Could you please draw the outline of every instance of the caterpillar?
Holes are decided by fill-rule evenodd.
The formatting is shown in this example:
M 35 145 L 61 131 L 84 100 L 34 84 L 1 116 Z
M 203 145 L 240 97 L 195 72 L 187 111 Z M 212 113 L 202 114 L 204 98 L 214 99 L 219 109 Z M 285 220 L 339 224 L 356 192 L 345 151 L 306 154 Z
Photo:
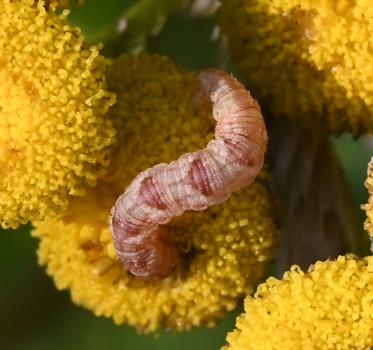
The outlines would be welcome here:
M 177 249 L 167 235 L 167 231 L 164 225 L 171 221 L 173 217 L 179 216 L 188 210 L 200 211 L 224 201 L 235 191 L 250 184 L 262 168 L 268 139 L 264 122 L 259 105 L 241 83 L 224 71 L 212 69 L 200 71 L 198 77 L 201 83 L 200 95 L 211 102 L 213 118 L 217 121 L 215 129 L 215 139 L 211 140 L 205 149 L 183 155 L 175 161 L 156 165 L 138 174 L 127 189 L 117 200 L 111 211 L 111 228 L 117 256 L 124 266 L 133 274 L 149 281 L 154 281 L 168 276 L 176 266 L 180 257 Z

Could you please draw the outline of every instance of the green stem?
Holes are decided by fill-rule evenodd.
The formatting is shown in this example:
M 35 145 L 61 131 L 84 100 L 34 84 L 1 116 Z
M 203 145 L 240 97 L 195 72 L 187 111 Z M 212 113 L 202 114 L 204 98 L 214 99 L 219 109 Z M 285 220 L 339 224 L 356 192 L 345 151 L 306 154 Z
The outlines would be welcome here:
M 101 42 L 105 44 L 115 42 L 119 40 L 125 35 L 130 43 L 134 37 L 148 35 L 159 17 L 164 17 L 182 8 L 189 0 L 139 0 L 138 2 L 118 16 L 117 20 L 113 23 L 91 35 L 90 43 L 96 43 Z

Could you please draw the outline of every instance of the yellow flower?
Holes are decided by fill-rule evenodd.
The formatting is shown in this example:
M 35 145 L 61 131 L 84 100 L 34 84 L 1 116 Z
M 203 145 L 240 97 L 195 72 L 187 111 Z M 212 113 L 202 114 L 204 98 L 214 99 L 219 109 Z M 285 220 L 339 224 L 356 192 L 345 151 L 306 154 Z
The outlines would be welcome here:
M 372 243 L 371 246 L 371 250 L 373 253 L 373 156 L 368 165 L 367 178 L 365 182 L 365 185 L 368 190 L 369 194 L 369 196 L 368 203 L 362 206 L 362 207 L 366 212 L 367 218 L 363 227 L 367 230 L 370 237 Z
M 227 339 L 229 343 L 226 348 L 232 350 L 278 350 L 290 349 L 325 350 L 337 349 L 342 350 L 369 350 L 373 344 L 373 256 L 358 258 L 352 255 L 338 257 L 335 261 L 318 262 L 310 268 L 309 273 L 302 272 L 298 266 L 293 266 L 290 271 L 285 273 L 281 281 L 271 277 L 264 283 L 260 285 L 254 297 L 247 297 L 245 301 L 245 313 L 237 319 L 237 329 L 228 335 Z
M 118 94 L 118 101 L 110 113 L 118 128 L 120 142 L 108 175 L 86 197 L 74 199 L 67 213 L 59 219 L 38 223 L 33 234 L 40 238 L 39 262 L 47 267 L 47 273 L 53 277 L 59 289 L 70 289 L 73 301 L 94 311 L 96 315 L 112 317 L 117 324 L 128 323 L 145 332 L 153 331 L 162 326 L 180 330 L 203 324 L 211 326 L 228 310 L 235 308 L 242 296 L 253 291 L 253 287 L 262 275 L 267 262 L 270 258 L 275 239 L 275 227 L 272 217 L 271 199 L 266 186 L 267 175 L 263 172 L 259 179 L 246 189 L 232 195 L 228 201 L 203 212 L 190 212 L 172 221 L 168 226 L 177 245 L 183 253 L 182 262 L 171 276 L 157 282 L 146 282 L 129 274 L 117 261 L 108 224 L 109 212 L 117 197 L 140 171 L 158 163 L 174 160 L 183 153 L 203 148 L 213 135 L 214 125 L 209 109 L 193 110 L 190 103 L 197 86 L 196 74 L 179 68 L 166 58 L 146 54 L 135 57 L 125 55 L 114 61 L 108 75 L 109 86 Z
M 370 0 L 224 0 L 220 12 L 222 30 L 227 36 L 233 57 L 238 64 L 250 88 L 263 99 L 274 114 L 280 115 L 284 114 L 294 120 L 302 121 L 306 126 L 319 127 L 335 133 L 350 131 L 355 134 L 373 131 L 373 57 L 371 50 L 373 43 L 373 8 Z
M 66 18 L 68 12 L 64 11 L 60 16 L 55 15 L 55 4 L 47 12 L 42 1 L 22 0 L 18 1 L 0 0 L 0 7 L 0 128 L 0 226 L 13 228 L 30 220 L 38 220 L 55 215 L 67 207 L 69 195 L 83 195 L 85 185 L 94 185 L 99 173 L 107 162 L 109 147 L 114 139 L 115 132 L 110 121 L 105 115 L 108 109 L 114 102 L 114 95 L 107 92 L 104 72 L 108 62 L 100 55 L 98 46 L 87 47 L 79 29 L 68 25 Z

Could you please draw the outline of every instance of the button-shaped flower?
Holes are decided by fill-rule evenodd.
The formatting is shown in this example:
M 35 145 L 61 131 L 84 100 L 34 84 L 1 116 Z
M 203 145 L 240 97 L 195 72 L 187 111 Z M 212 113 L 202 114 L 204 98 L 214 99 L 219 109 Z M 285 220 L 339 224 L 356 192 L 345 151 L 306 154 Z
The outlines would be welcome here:
M 336 349 L 345 350 L 371 349 L 373 342 L 373 256 L 361 258 L 351 255 L 338 257 L 335 261 L 318 262 L 311 266 L 308 272 L 304 272 L 297 266 L 293 266 L 290 271 L 285 273 L 282 280 L 278 280 L 272 277 L 259 286 L 254 297 L 247 297 L 245 301 L 245 313 L 238 318 L 235 331 L 229 333 L 227 338 L 228 342 L 226 349 L 233 350 L 272 350 L 295 349 L 324 350 Z
M 180 330 L 203 324 L 212 325 L 228 310 L 232 310 L 243 296 L 251 292 L 261 276 L 274 246 L 276 229 L 273 218 L 272 203 L 267 187 L 267 175 L 263 172 L 255 182 L 245 189 L 231 195 L 228 201 L 200 212 L 189 212 L 165 225 L 169 235 L 182 253 L 176 269 L 169 277 L 155 282 L 146 282 L 125 270 L 117 259 L 108 222 L 110 210 L 119 195 L 138 173 L 152 165 L 173 160 L 182 154 L 202 148 L 213 135 L 214 124 L 209 107 L 194 110 L 191 106 L 191 101 L 198 85 L 196 74 L 178 67 L 167 59 L 159 56 L 143 55 L 135 57 L 124 55 L 117 59 L 109 69 L 108 82 L 111 89 L 117 93 L 118 101 L 110 113 L 118 130 L 118 143 L 108 175 L 85 197 L 72 202 L 66 214 L 59 219 L 36 224 L 34 235 L 40 238 L 39 260 L 47 269 L 59 289 L 70 289 L 73 301 L 93 310 L 95 314 L 113 318 L 117 324 L 128 323 L 143 331 L 153 331 L 162 326 Z
M 267 106 L 275 115 L 284 115 L 311 127 L 319 128 L 336 133 L 347 131 L 357 134 L 373 131 L 373 87 L 372 78 L 373 57 L 371 50 L 373 43 L 373 8 L 370 1 L 364 0 L 287 0 L 223 0 L 220 15 L 223 33 L 227 36 L 233 58 L 238 64 L 251 89 L 264 100 L 268 101 Z
M 55 12 L 55 4 L 46 9 L 43 1 L 24 0 L 20 1 L 1 0 L 0 6 L 0 78 L 2 83 L 0 89 L 0 226 L 13 228 L 30 220 L 38 220 L 54 216 L 67 207 L 69 195 L 83 195 L 87 185 L 95 185 L 98 176 L 108 161 L 110 146 L 114 142 L 115 131 L 106 113 L 114 101 L 114 95 L 107 91 L 104 72 L 108 62 L 100 55 L 98 46 L 87 47 L 79 28 L 69 26 L 66 19 L 67 11 L 58 16 Z

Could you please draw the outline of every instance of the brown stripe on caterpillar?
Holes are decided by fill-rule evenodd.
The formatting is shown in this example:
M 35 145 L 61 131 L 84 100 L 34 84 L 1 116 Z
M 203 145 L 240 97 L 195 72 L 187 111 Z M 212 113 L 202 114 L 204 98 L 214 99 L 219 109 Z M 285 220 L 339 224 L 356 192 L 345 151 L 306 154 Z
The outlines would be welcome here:
M 140 173 L 126 190 L 118 199 L 111 211 L 112 220 L 111 225 L 117 256 L 126 268 L 132 273 L 147 280 L 157 280 L 170 274 L 178 262 L 179 254 L 175 246 L 168 237 L 166 229 L 162 226 L 188 210 L 203 210 L 210 206 L 223 202 L 232 192 L 248 185 L 254 180 L 262 167 L 267 143 L 267 135 L 263 118 L 258 104 L 237 80 L 225 72 L 217 70 L 204 70 L 199 75 L 202 91 L 197 96 L 205 96 L 212 102 L 213 116 L 217 123 L 215 130 L 215 139 L 209 142 L 205 149 L 182 155 L 179 159 L 168 164 L 159 164 Z
M 160 196 L 160 195 L 157 190 L 159 186 L 157 186 L 153 177 L 149 176 L 142 181 L 140 189 L 140 195 L 143 199 L 142 201 L 146 204 L 161 210 L 166 209 L 167 207 Z
M 206 169 L 203 164 L 202 160 L 197 158 L 191 162 L 191 165 L 190 170 L 188 174 L 188 178 L 191 181 L 187 181 L 192 187 L 206 196 L 210 196 L 213 193 Z
M 245 152 L 245 148 L 244 147 L 241 143 L 231 140 L 224 140 L 224 142 L 227 147 L 234 156 L 236 158 L 234 158 L 237 162 L 239 164 L 250 166 L 254 166 L 255 164 L 255 159 L 249 153 Z

